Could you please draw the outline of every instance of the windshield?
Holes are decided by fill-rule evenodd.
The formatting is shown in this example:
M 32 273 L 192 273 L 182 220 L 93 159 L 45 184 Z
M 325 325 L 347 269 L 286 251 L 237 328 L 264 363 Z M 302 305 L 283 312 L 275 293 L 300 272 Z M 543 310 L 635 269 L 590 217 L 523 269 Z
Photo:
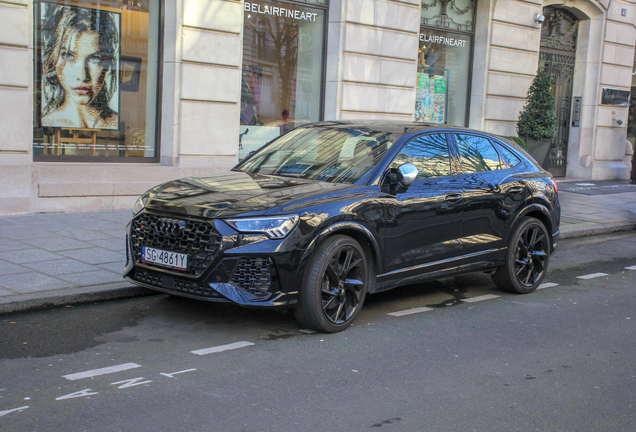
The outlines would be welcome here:
M 322 126 L 309 126 L 292 130 L 261 150 L 240 166 L 238 170 L 248 173 L 292 177 L 338 183 L 354 183 L 370 170 L 384 155 L 394 142 L 400 138 L 401 134 L 364 128 L 352 129 Z

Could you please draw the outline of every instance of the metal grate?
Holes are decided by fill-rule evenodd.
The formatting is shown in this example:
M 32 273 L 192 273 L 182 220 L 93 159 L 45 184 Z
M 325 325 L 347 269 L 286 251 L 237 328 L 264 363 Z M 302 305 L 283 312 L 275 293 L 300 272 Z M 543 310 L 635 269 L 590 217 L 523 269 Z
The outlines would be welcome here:
M 268 258 L 242 258 L 240 261 L 234 274 L 232 282 L 236 285 L 244 289 L 249 291 L 253 294 L 262 296 L 269 294 L 269 290 L 271 285 L 272 261 Z
M 208 268 L 220 249 L 222 237 L 210 222 L 192 220 L 169 218 L 146 213 L 142 213 L 133 219 L 131 228 L 132 246 L 132 254 L 136 263 L 141 263 L 142 246 L 150 247 L 173 252 L 188 254 L 188 270 L 170 269 L 171 272 L 199 276 Z M 161 230 L 162 225 L 164 226 L 169 222 L 174 225 L 181 225 L 179 230 Z M 165 269 L 165 267 L 157 264 L 144 262 L 144 265 Z
M 200 296 L 218 298 L 225 298 L 204 283 L 187 279 L 182 277 L 163 274 L 155 271 L 138 268 L 136 268 L 131 279 L 147 284 L 172 291 L 198 295 Z

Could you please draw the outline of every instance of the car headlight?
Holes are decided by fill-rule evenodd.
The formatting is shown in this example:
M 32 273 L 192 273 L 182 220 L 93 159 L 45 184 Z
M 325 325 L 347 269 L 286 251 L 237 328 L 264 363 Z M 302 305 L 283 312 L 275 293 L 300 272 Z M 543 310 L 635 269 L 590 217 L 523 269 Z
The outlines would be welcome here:
M 244 233 L 262 233 L 273 239 L 281 239 L 288 235 L 298 223 L 299 219 L 299 215 L 287 215 L 289 216 L 265 217 L 251 218 L 229 219 L 225 220 L 228 224 L 238 231 Z
M 148 196 L 146 195 L 141 195 L 137 200 L 133 208 L 133 215 L 136 215 L 144 209 L 148 200 Z

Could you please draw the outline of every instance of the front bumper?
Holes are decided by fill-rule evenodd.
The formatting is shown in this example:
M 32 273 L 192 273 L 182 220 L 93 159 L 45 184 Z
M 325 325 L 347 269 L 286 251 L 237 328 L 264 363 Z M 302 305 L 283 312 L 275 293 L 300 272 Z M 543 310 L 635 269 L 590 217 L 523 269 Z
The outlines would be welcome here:
M 207 301 L 230 302 L 243 306 L 256 307 L 287 308 L 295 305 L 297 301 L 297 289 L 289 289 L 297 286 L 299 263 L 304 251 L 294 247 L 294 239 L 272 240 L 262 235 L 245 235 L 237 232 L 220 220 L 194 220 L 196 224 L 212 224 L 212 231 L 202 234 L 207 244 L 215 243 L 214 252 L 206 254 L 200 240 L 199 227 L 188 238 L 198 237 L 195 244 L 198 249 L 191 249 L 192 242 L 182 239 L 174 242 L 170 233 L 158 233 L 153 221 L 166 217 L 142 212 L 133 219 L 127 228 L 127 261 L 123 276 L 131 283 L 165 293 Z M 188 254 L 197 266 L 186 271 L 169 268 L 141 261 L 141 245 Z M 193 219 L 177 216 L 189 224 Z M 140 224 L 139 219 L 143 214 L 144 222 Z

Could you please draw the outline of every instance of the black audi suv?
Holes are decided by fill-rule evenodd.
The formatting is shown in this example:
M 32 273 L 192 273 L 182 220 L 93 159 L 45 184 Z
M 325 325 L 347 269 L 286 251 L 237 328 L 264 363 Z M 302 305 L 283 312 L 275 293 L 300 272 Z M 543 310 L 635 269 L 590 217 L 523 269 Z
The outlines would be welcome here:
M 210 301 L 229 302 L 250 307 L 292 308 L 301 325 L 323 332 L 336 332 L 348 328 L 359 312 L 367 295 L 401 286 L 473 271 L 488 272 L 498 288 L 515 293 L 531 293 L 544 278 L 559 235 L 560 208 L 556 181 L 529 156 L 509 139 L 463 128 L 417 123 L 361 122 L 324 122 L 298 127 L 277 138 L 227 172 L 201 177 L 182 178 L 157 186 L 138 198 L 127 233 L 127 260 L 124 276 L 135 284 L 166 293 Z

